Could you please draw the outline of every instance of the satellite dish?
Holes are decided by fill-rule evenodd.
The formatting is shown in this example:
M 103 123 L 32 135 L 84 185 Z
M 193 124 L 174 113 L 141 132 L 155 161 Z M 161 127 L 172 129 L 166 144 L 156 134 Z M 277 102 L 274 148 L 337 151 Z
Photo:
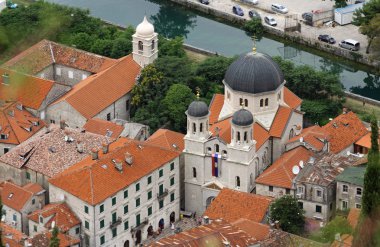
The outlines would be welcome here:
M 300 141 L 301 143 L 305 140 L 304 139 L 303 137 L 300 137 Z
M 298 174 L 300 170 L 298 166 L 296 165 L 294 166 L 293 166 L 292 170 L 293 174 L 297 175 Z
M 302 160 L 299 162 L 299 166 L 302 168 L 304 168 L 304 162 Z

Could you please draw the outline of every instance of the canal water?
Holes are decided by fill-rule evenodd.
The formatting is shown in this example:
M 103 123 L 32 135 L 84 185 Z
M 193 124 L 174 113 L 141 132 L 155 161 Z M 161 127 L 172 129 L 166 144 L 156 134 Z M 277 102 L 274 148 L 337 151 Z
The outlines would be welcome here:
M 233 25 L 224 23 L 222 20 L 216 20 L 212 16 L 208 16 L 184 8 L 167 0 L 48 0 L 57 3 L 72 6 L 89 9 L 92 15 L 125 26 L 131 25 L 135 27 L 141 22 L 144 15 L 146 15 L 154 25 L 156 32 L 169 38 L 177 36 L 183 36 L 186 43 L 197 47 L 216 52 L 223 55 L 232 56 L 241 54 L 250 51 L 252 47 L 252 40 L 244 31 Z M 275 37 L 263 37 L 257 43 L 257 48 L 259 52 L 266 53 L 272 56 L 281 56 L 298 64 L 306 64 L 321 70 L 330 71 L 339 74 L 342 83 L 347 91 L 378 100 L 380 100 L 380 76 L 370 72 L 368 68 L 315 50 L 292 43 L 285 43 Z

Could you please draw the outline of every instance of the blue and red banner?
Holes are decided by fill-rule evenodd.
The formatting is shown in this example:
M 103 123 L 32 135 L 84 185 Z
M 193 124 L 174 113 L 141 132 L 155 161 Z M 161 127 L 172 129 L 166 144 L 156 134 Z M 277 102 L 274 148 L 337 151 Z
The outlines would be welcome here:
M 218 177 L 219 175 L 219 163 L 221 159 L 221 155 L 216 153 L 217 154 L 212 154 L 212 176 Z

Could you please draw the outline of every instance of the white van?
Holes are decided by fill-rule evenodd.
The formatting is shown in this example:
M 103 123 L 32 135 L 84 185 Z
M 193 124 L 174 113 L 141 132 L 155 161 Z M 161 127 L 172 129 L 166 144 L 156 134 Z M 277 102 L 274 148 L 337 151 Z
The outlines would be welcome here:
M 351 39 L 346 39 L 342 41 L 339 44 L 340 47 L 354 51 L 358 51 L 360 48 L 360 43 L 358 41 Z

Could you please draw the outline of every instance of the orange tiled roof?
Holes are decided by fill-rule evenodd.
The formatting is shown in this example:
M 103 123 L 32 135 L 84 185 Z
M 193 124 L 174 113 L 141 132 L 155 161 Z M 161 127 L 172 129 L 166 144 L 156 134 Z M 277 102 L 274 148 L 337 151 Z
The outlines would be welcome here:
M 360 216 L 361 210 L 356 208 L 351 208 L 349 214 L 348 213 L 347 219 L 353 230 L 354 229 L 355 229 L 358 223 L 358 221 Z
M 83 127 L 86 131 L 97 134 L 102 135 L 106 135 L 109 130 L 113 133 L 109 136 L 113 138 L 118 138 L 124 129 L 124 126 L 108 121 L 102 119 L 94 118 L 89 120 L 88 120 L 84 126 Z
M 299 141 L 302 136 L 303 140 L 303 141 L 314 147 L 317 151 L 321 151 L 323 148 L 325 144 L 324 144 L 323 140 L 329 140 L 329 134 L 321 127 L 316 125 L 303 129 L 300 135 L 295 136 L 288 141 L 288 143 L 296 142 Z
M 210 127 L 210 131 L 212 132 L 212 136 L 216 136 L 218 132 L 219 137 L 225 142 L 228 143 L 232 142 L 231 141 L 231 117 L 226 119 L 225 119 L 215 123 Z M 256 150 L 257 150 L 268 140 L 270 136 L 267 130 L 260 125 L 256 121 L 253 126 L 253 137 L 255 141 L 256 139 Z
M 301 99 L 290 90 L 286 87 L 284 87 L 284 93 L 283 91 L 284 96 L 284 100 L 287 105 L 291 108 L 293 109 L 297 109 L 301 104 L 302 103 L 302 99 Z
M 159 129 L 154 133 L 147 139 L 147 143 L 151 144 L 152 145 L 156 145 L 174 151 L 181 153 L 184 149 L 184 134 L 169 130 L 165 129 Z
M 31 239 L 32 245 L 32 246 L 45 247 L 49 247 L 50 240 L 52 236 L 52 232 L 51 231 L 47 231 L 36 235 Z M 60 231 L 58 234 L 58 239 L 60 240 L 59 247 L 68 247 L 76 245 L 80 243 L 80 239 L 72 237 L 72 236 L 66 234 L 62 234 Z
M 241 218 L 251 220 L 257 222 L 262 222 L 267 212 L 272 199 L 264 196 L 242 192 L 241 192 L 226 188 L 224 188 L 212 202 L 208 207 L 204 213 L 204 216 L 207 216 L 211 219 L 216 219 L 220 218 L 230 222 L 233 222 Z
M 231 246 L 250 246 L 257 242 L 257 240 L 244 231 L 237 227 L 223 220 L 217 219 L 211 223 L 206 225 L 199 226 L 191 229 L 159 240 L 155 242 L 148 245 L 148 246 L 161 247 L 181 246 L 192 247 L 226 247 L 225 242 L 228 241 Z
M 281 106 L 280 106 L 277 111 L 277 112 L 273 121 L 269 132 L 271 136 L 279 138 L 281 138 L 282 135 L 285 129 L 290 117 L 291 117 L 292 109 L 287 107 Z
M 13 247 L 24 247 L 24 240 L 27 239 L 27 236 L 20 231 L 6 224 L 1 222 L 0 225 L 2 237 L 2 244 L 6 246 Z
M 56 104 L 65 100 L 68 103 L 83 116 L 87 119 L 90 119 L 120 98 L 132 90 L 132 89 L 135 84 L 136 78 L 140 72 L 141 68 L 133 59 L 131 54 L 120 59 L 113 65 L 109 68 L 97 74 L 91 76 L 75 85 L 72 90 L 52 104 Z
M 261 241 L 268 238 L 270 231 L 270 227 L 267 225 L 253 221 L 243 218 L 239 219 L 231 224 L 238 227 L 259 241 Z
M 331 137 L 330 142 L 330 151 L 334 153 L 338 153 L 345 149 L 357 141 L 368 133 L 368 131 L 365 127 L 361 120 L 357 117 L 355 113 L 351 112 L 347 112 L 349 113 L 339 115 L 339 116 L 329 122 L 329 123 L 322 127 L 326 132 L 330 134 Z
M 351 247 L 352 245 L 353 239 L 353 235 L 346 234 L 342 234 L 340 237 L 341 240 L 337 240 L 335 239 L 333 243 L 332 243 L 330 247 Z
M 0 67 L 0 99 L 6 101 L 19 101 L 26 107 L 33 109 L 39 109 L 42 103 L 43 103 L 55 82 L 43 79 L 9 70 Z M 8 74 L 10 83 L 7 85 L 4 84 L 3 77 L 4 74 Z
M 219 115 L 222 109 L 224 102 L 224 95 L 222 94 L 214 94 L 214 95 L 209 107 L 210 114 L 209 119 L 209 124 L 211 125 L 218 121 Z
M 18 103 L 6 103 L 2 104 L 0 101 L 0 133 L 7 135 L 7 139 L 1 139 L 0 143 L 4 143 L 17 145 L 23 142 L 35 134 L 41 129 L 45 126 L 45 123 L 39 119 L 35 117 L 23 108 L 22 104 Z
M 364 147 L 368 149 L 371 149 L 371 132 L 369 132 L 361 138 L 355 143 L 356 145 Z M 380 134 L 379 137 L 378 141 L 380 144 Z
M 90 156 L 53 178 L 49 180 L 50 184 L 54 185 L 88 203 L 92 205 L 96 205 L 121 190 L 157 169 L 172 160 L 179 156 L 179 153 L 163 148 L 152 145 L 147 142 L 142 142 L 121 138 L 110 145 L 110 152 L 106 154 L 101 154 L 98 160 L 92 160 Z M 114 168 L 114 161 L 118 160 L 122 163 L 123 173 Z M 125 161 L 125 157 L 128 152 L 133 158 L 133 165 L 128 165 Z
M 52 64 L 59 64 L 93 73 L 97 73 L 113 65 L 117 60 L 105 57 L 70 47 L 47 40 L 41 40 L 41 41 L 14 57 L 10 60 L 3 64 L 3 66 L 18 71 L 34 75 Z
M 27 189 L 29 188 L 26 189 L 17 185 L 7 181 L 5 181 L 0 184 L 0 190 L 2 201 L 3 204 L 19 212 L 23 209 L 25 205 L 31 198 L 35 193 L 32 192 Z M 38 185 L 35 185 L 40 187 L 39 191 L 43 191 L 42 187 Z
M 278 187 L 292 189 L 292 182 L 295 176 L 292 171 L 293 166 L 298 165 L 301 160 L 306 163 L 313 154 L 313 153 L 302 146 L 293 149 L 283 154 L 269 167 L 256 179 L 256 183 L 268 185 Z
M 50 229 L 53 221 L 54 221 L 56 226 L 60 229 L 60 231 L 64 233 L 68 231 L 73 227 L 81 223 L 77 217 L 72 211 L 66 203 L 57 203 L 51 204 L 46 205 L 41 209 L 33 212 L 28 216 L 29 220 L 39 223 L 39 216 L 42 216 L 44 218 L 51 217 L 48 222 L 45 223 L 45 228 Z

